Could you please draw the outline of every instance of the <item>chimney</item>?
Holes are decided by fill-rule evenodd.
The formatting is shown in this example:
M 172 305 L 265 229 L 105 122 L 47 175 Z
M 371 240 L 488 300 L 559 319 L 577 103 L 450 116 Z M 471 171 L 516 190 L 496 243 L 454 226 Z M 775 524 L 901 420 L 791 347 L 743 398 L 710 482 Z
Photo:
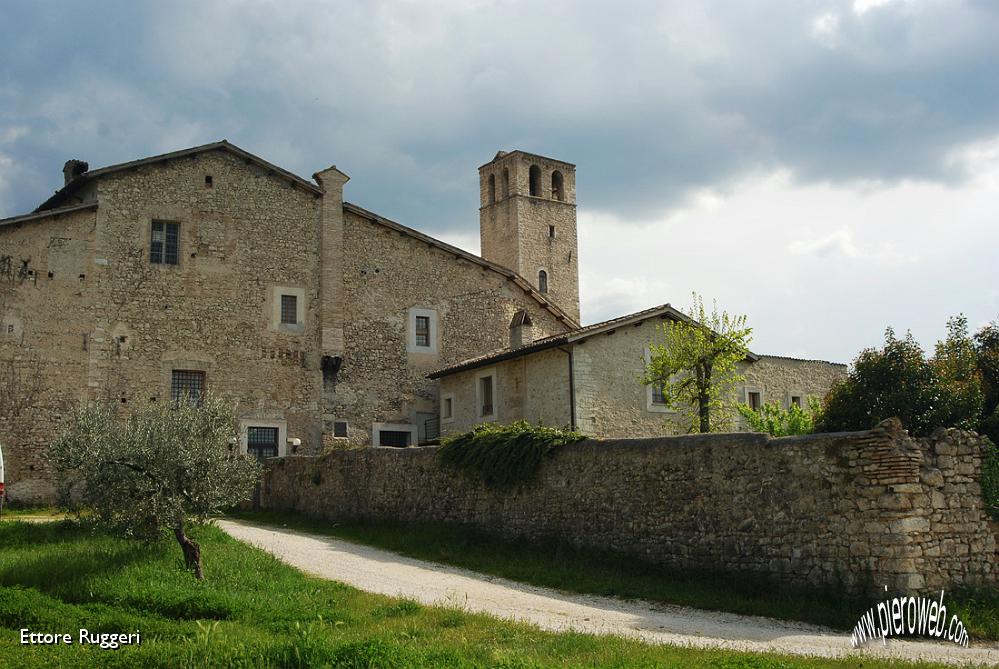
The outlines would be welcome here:
M 510 324 L 510 349 L 516 349 L 530 344 L 534 342 L 533 334 L 533 324 L 529 315 L 525 310 L 519 310 L 515 314 Z
M 75 159 L 71 159 L 66 162 L 63 169 L 64 179 L 64 185 L 67 185 L 81 175 L 89 170 L 89 166 L 87 162 Z

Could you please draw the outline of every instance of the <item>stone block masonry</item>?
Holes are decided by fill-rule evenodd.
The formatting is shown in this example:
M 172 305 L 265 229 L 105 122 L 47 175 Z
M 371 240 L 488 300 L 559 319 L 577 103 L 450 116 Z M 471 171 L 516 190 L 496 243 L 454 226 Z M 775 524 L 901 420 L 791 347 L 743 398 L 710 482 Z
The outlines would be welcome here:
M 996 525 L 986 516 L 978 482 L 985 439 L 971 433 L 942 429 L 928 439 L 911 439 L 897 422 L 887 421 L 872 431 L 774 439 L 758 434 L 701 435 L 634 440 L 589 440 L 560 449 L 542 468 L 534 482 L 513 491 L 496 491 L 438 465 L 435 448 L 343 450 L 320 457 L 288 457 L 271 461 L 264 485 L 265 506 L 336 520 L 446 523 L 505 538 L 553 539 L 596 550 L 614 552 L 671 567 L 753 575 L 783 586 L 832 587 L 855 593 L 882 591 L 932 591 L 964 584 L 996 582 Z

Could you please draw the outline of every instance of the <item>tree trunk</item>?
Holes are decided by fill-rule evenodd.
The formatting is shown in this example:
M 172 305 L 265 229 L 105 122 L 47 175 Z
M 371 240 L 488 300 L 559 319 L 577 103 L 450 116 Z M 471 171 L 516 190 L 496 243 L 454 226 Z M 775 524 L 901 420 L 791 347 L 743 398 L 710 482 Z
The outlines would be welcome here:
M 203 575 L 201 559 L 201 553 L 199 544 L 188 538 L 185 533 L 183 523 L 180 523 L 174 530 L 175 536 L 183 551 L 185 560 L 185 566 L 189 569 L 193 570 L 195 577 L 199 580 L 203 580 Z
M 698 403 L 700 433 L 710 433 L 710 399 L 711 367 L 710 363 L 705 362 L 702 370 L 700 374 L 701 378 L 701 384 L 699 384 Z

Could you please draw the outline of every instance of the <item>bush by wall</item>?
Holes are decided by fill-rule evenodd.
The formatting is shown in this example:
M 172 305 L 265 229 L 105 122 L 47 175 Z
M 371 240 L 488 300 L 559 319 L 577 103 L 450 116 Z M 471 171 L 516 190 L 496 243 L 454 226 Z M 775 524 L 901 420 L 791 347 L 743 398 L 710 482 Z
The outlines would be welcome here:
M 485 423 L 477 426 L 470 431 L 444 440 L 438 454 L 441 463 L 446 466 L 477 477 L 486 485 L 492 487 L 508 487 L 530 481 L 535 475 L 543 459 L 559 446 L 574 443 L 583 439 L 582 435 L 572 430 L 531 425 L 524 420 L 508 425 Z

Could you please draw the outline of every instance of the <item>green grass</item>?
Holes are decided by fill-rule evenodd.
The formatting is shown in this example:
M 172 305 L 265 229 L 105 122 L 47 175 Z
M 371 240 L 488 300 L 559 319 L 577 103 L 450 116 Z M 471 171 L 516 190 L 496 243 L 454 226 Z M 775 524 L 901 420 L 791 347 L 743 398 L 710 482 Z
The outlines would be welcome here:
M 438 525 L 411 525 L 376 523 L 334 523 L 292 514 L 257 512 L 236 515 L 247 520 L 333 536 L 386 549 L 408 556 L 460 567 L 521 582 L 580 593 L 612 596 L 736 613 L 810 622 L 848 631 L 873 602 L 849 597 L 833 591 L 776 590 L 774 586 L 750 577 L 735 577 L 704 573 L 683 573 L 623 557 L 586 551 L 555 543 L 544 544 L 501 541 L 458 528 Z M 994 588 L 967 588 L 946 595 L 947 604 L 954 608 L 974 639 L 999 640 L 999 592 Z
M 503 622 L 451 608 L 427 607 L 414 602 L 364 593 L 339 583 L 309 577 L 263 552 L 237 542 L 214 527 L 199 528 L 192 533 L 203 547 L 207 580 L 198 583 L 183 569 L 180 551 L 173 543 L 142 544 L 95 533 L 68 522 L 39 523 L 0 522 L 0 667 L 117 667 L 448 667 L 540 668 L 545 667 L 700 667 L 718 669 L 791 669 L 811 667 L 905 667 L 914 665 L 880 662 L 862 658 L 836 661 L 645 645 L 631 640 L 571 633 L 553 634 L 522 624 Z M 142 632 L 142 644 L 110 652 L 83 646 L 20 646 L 17 631 L 23 627 L 42 632 L 74 633 L 82 627 L 99 632 Z

